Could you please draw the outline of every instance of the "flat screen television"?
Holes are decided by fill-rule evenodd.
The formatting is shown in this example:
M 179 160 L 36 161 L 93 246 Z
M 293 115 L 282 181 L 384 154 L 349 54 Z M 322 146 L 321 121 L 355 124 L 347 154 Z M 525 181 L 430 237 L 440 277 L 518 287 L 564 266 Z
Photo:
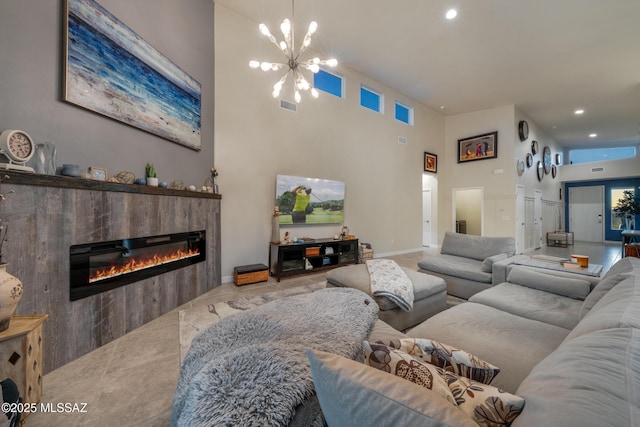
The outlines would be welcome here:
M 276 205 L 279 209 L 279 221 L 281 225 L 291 224 L 295 225 L 314 224 L 341 224 L 344 218 L 345 183 L 340 181 L 283 175 L 277 175 L 276 184 Z

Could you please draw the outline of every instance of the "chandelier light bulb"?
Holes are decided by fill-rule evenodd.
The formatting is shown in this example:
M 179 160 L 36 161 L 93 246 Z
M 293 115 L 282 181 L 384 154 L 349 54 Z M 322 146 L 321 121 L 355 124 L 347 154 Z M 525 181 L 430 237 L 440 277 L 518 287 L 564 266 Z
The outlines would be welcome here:
M 281 30 L 285 38 L 289 36 L 291 32 L 291 23 L 289 19 L 284 19 L 280 27 Z
M 284 53 L 286 60 L 281 63 L 261 62 L 253 60 L 249 61 L 249 67 L 255 69 L 259 68 L 265 71 L 276 71 L 285 66 L 286 73 L 278 82 L 274 84 L 272 93 L 273 97 L 279 97 L 288 75 L 292 73 L 292 84 L 294 92 L 294 98 L 297 103 L 301 103 L 301 91 L 310 91 L 313 98 L 318 98 L 319 94 L 318 90 L 312 87 L 310 83 L 302 76 L 301 72 L 303 68 L 314 73 L 319 73 L 321 65 L 326 65 L 330 67 L 336 67 L 338 63 L 337 59 L 322 60 L 317 57 L 307 60 L 301 59 L 301 55 L 311 43 L 312 35 L 318 30 L 318 25 L 316 21 L 312 21 L 309 25 L 308 30 L 298 50 L 293 44 L 295 38 L 294 33 L 293 15 L 292 18 L 284 19 L 280 25 L 280 29 L 284 37 L 284 41 L 277 41 L 264 23 L 259 24 L 259 30 L 265 36 Z M 293 0 L 292 1 L 292 16 L 293 14 Z

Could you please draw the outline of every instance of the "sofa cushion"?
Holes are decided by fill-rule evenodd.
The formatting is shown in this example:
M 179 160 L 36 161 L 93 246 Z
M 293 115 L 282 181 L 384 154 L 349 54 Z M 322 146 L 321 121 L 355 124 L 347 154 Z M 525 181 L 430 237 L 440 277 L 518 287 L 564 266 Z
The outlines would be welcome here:
M 445 370 L 444 375 L 449 386 L 460 409 L 476 422 L 479 426 L 488 427 L 497 427 L 510 426 L 522 411 L 525 404 L 525 399 L 516 395 L 501 390 L 493 386 L 477 382 L 465 377 Z
M 536 320 L 561 327 L 567 329 L 567 333 L 578 324 L 578 314 L 582 305 L 582 301 L 519 285 L 505 282 L 478 293 L 469 298 L 469 301 L 493 307 L 499 310 L 529 319 Z
M 340 356 L 320 351 L 308 350 L 308 356 L 315 389 L 325 418 L 329 426 L 347 426 L 362 427 L 375 425 L 386 426 L 397 425 L 437 427 L 451 426 L 474 427 L 478 425 L 456 407 L 435 393 L 403 379 Z
M 563 344 L 534 368 L 518 389 L 517 394 L 525 398 L 526 405 L 524 410 L 512 426 L 547 426 L 551 425 L 567 427 L 604 426 L 636 426 L 640 417 L 640 330 L 633 328 L 620 328 L 599 331 L 583 335 Z
M 579 318 L 582 319 L 604 295 L 620 282 L 630 275 L 628 274 L 635 270 L 640 273 L 640 259 L 632 257 L 627 257 L 617 262 L 610 268 L 601 281 L 597 284 L 589 295 L 585 299 L 580 311 Z
M 507 281 L 513 283 L 542 291 L 580 300 L 584 300 L 591 291 L 591 283 L 585 280 L 574 278 L 561 277 L 521 267 L 513 267 L 508 275 Z
M 515 253 L 515 237 L 495 237 L 479 236 L 446 232 L 441 247 L 441 254 L 446 254 L 475 259 L 481 261 L 488 257 L 502 253 L 505 253 L 512 257 Z
M 500 374 L 492 381 L 492 385 L 513 393 L 535 365 L 555 349 L 569 333 L 568 329 L 518 316 L 485 305 L 468 302 L 450 308 L 433 316 L 407 332 L 410 337 L 433 339 L 463 349 L 501 368 Z
M 451 255 L 424 255 L 423 259 L 417 263 L 420 268 L 429 272 L 433 272 L 466 279 L 478 282 L 491 284 L 492 274 L 481 271 L 482 261 L 474 259 Z
M 492 271 L 493 265 L 494 263 L 508 258 L 508 255 L 505 253 L 502 253 L 488 257 L 484 259 L 481 266 L 481 270 L 484 272 L 491 273 Z
M 408 354 L 413 357 L 444 369 L 448 371 L 484 384 L 490 384 L 494 377 L 500 372 L 499 368 L 466 351 L 436 341 L 423 338 L 406 338 L 400 339 L 381 341 L 376 342 L 391 347 Z
M 441 369 L 428 363 L 423 363 L 407 354 L 391 347 L 380 344 L 371 343 L 363 341 L 364 363 L 369 366 L 407 380 L 420 386 L 433 391 L 445 399 L 451 404 L 457 406 L 457 404 L 442 374 Z
M 373 344 L 364 342 L 365 364 L 406 379 L 430 390 L 436 390 L 435 377 L 439 377 L 443 380 L 444 386 L 455 400 L 452 404 L 456 405 L 480 426 L 487 427 L 494 427 L 509 426 L 520 413 L 524 405 L 524 399 L 491 386 L 477 382 L 435 366 L 425 361 L 419 360 L 404 352 L 385 345 Z M 429 376 L 428 381 L 421 380 L 425 374 Z
M 584 334 L 595 331 L 612 328 L 629 327 L 640 328 L 640 275 L 631 275 L 616 285 L 599 300 L 593 307 L 580 321 L 565 339 L 567 341 Z
M 326 274 L 326 279 L 329 284 L 338 287 L 348 287 L 358 289 L 370 295 L 371 295 L 369 272 L 365 264 L 358 264 L 356 265 L 346 266 L 330 270 Z M 446 291 L 446 284 L 440 278 L 432 277 L 408 268 L 402 267 L 403 272 L 407 275 L 413 284 L 414 290 L 414 301 L 418 301 L 439 293 Z M 399 307 L 397 304 L 388 298 L 376 296 L 374 299 L 378 304 L 381 310 L 391 310 Z

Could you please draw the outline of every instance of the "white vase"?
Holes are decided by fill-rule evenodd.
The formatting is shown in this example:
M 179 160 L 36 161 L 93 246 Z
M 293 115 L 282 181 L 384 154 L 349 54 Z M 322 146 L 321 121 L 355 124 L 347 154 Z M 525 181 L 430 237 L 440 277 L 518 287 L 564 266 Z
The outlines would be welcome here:
M 272 230 L 271 243 L 276 244 L 281 244 L 280 231 L 279 216 L 275 215 L 272 218 Z
M 157 187 L 159 184 L 159 179 L 156 177 L 148 177 L 146 180 L 147 185 Z
M 5 263 L 0 264 L 0 331 L 4 331 L 8 328 L 12 316 L 22 296 L 23 290 L 22 282 L 17 278 L 6 271 L 7 264 Z

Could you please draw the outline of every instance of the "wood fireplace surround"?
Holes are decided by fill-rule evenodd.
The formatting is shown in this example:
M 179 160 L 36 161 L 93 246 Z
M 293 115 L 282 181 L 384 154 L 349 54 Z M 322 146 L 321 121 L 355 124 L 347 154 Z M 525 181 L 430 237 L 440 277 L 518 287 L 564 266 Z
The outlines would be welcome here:
M 96 181 L 85 179 L 0 171 L 0 175 L 10 176 L 0 184 L 0 191 L 7 199 L 0 202 L 0 217 L 3 225 L 8 225 L 8 236 L 3 248 L 3 259 L 8 265 L 7 270 L 23 282 L 24 292 L 15 314 L 45 314 L 49 316 L 44 325 L 44 373 L 49 372 L 107 343 L 220 285 L 220 195 Z M 70 273 L 69 250 L 74 245 L 144 236 L 189 232 L 197 230 L 205 230 L 207 260 L 71 302 L 69 294 L 69 277 Z

